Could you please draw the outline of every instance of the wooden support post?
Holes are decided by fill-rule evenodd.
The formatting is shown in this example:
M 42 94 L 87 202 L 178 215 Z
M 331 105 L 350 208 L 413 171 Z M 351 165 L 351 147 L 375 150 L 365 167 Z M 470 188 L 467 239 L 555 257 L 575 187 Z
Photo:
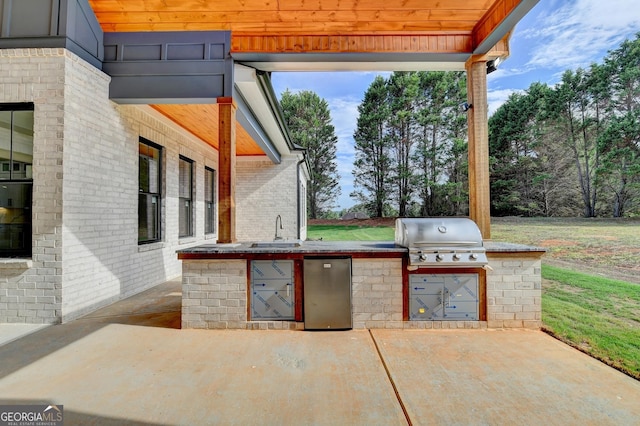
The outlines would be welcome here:
M 468 96 L 468 103 L 472 105 L 468 112 L 468 143 L 469 185 L 469 210 L 470 218 L 476 222 L 485 240 L 491 238 L 490 227 L 490 189 L 489 166 L 488 121 L 488 111 L 486 65 L 486 58 L 472 58 L 466 64 Z
M 236 242 L 236 211 L 235 194 L 236 172 L 236 106 L 232 99 L 226 97 L 217 99 L 219 114 L 219 170 L 218 174 L 219 178 L 218 187 L 219 200 L 218 235 L 218 243 L 231 243 Z

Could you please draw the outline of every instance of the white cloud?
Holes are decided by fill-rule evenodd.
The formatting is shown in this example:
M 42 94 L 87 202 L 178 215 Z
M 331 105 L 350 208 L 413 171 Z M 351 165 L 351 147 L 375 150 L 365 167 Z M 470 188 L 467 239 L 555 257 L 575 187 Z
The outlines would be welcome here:
M 556 2 L 559 6 L 549 9 L 545 9 L 536 17 L 537 25 L 520 34 L 534 44 L 531 58 L 526 65 L 530 68 L 554 69 L 552 68 L 573 69 L 579 67 L 585 67 L 600 60 L 608 50 L 615 49 L 624 39 L 634 37 L 635 33 L 640 30 L 640 8 L 635 0 L 577 0 L 569 2 Z
M 329 105 L 332 120 L 338 140 L 338 150 L 342 153 L 354 154 L 353 139 L 353 134 L 356 128 L 358 115 L 357 108 L 361 101 L 351 97 L 343 97 L 341 98 L 326 99 Z
M 349 195 L 353 190 L 353 178 L 352 173 L 355 154 L 353 134 L 357 125 L 358 112 L 357 108 L 361 101 L 352 96 L 341 97 L 326 99 L 330 107 L 332 122 L 335 128 L 335 133 L 338 139 L 337 150 L 337 158 L 338 172 L 340 176 L 341 195 L 338 200 L 338 206 L 341 208 L 346 208 L 354 204 Z
M 498 90 L 489 90 L 487 94 L 488 102 L 488 113 L 490 117 L 502 104 L 506 102 L 510 95 L 517 92 L 522 92 L 514 89 L 500 89 Z

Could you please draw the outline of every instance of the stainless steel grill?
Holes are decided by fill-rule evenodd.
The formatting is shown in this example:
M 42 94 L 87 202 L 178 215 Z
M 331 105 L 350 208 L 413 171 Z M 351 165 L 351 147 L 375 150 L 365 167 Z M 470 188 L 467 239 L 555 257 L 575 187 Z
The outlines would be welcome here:
M 409 269 L 416 269 L 422 267 L 434 267 L 449 268 L 482 267 L 488 264 L 481 233 L 475 222 L 466 218 L 400 218 L 396 220 L 395 235 L 396 244 L 409 248 Z

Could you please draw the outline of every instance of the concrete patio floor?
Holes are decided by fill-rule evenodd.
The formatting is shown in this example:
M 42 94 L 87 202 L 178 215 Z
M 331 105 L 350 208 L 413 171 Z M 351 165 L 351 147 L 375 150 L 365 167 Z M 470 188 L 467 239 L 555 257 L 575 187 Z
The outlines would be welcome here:
M 68 324 L 47 327 L 0 346 L 0 404 L 64 404 L 65 425 L 204 425 L 208 424 L 311 425 L 472 425 L 553 424 L 562 425 L 640 425 L 640 382 L 629 377 L 565 345 L 542 332 L 527 330 L 384 330 L 331 332 L 180 330 L 180 281 L 171 281 Z

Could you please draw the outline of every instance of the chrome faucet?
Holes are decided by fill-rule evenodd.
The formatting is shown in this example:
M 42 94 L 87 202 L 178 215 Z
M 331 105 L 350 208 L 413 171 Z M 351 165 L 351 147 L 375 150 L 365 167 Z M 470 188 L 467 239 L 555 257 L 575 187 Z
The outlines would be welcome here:
M 281 215 L 277 215 L 276 220 L 275 227 L 275 235 L 274 240 L 279 240 L 283 239 L 283 237 L 278 235 L 278 229 L 279 229 L 282 230 L 283 228 Z M 280 223 L 280 227 L 278 228 L 278 220 Z

